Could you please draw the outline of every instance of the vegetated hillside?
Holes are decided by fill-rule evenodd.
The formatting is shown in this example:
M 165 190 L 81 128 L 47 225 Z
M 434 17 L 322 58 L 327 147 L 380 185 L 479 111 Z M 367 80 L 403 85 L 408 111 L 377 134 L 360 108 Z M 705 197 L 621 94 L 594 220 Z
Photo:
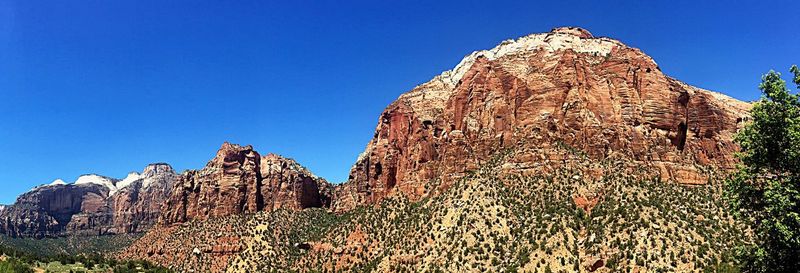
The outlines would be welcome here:
M 145 258 L 180 270 L 221 271 L 224 267 L 230 272 L 284 272 L 290 270 L 302 272 L 331 272 L 350 271 L 373 272 L 615 272 L 631 270 L 697 272 L 718 265 L 733 247 L 747 242 L 748 235 L 725 211 L 722 204 L 720 180 L 712 179 L 705 185 L 688 186 L 661 181 L 651 168 L 614 156 L 597 162 L 565 144 L 546 148 L 565 155 L 570 161 L 556 168 L 541 168 L 524 175 L 504 173 L 510 159 L 525 153 L 538 153 L 544 151 L 524 149 L 507 149 L 499 152 L 473 172 L 434 194 L 416 201 L 398 195 L 382 200 L 379 206 L 363 206 L 339 216 L 317 208 L 296 212 L 283 210 L 193 222 L 184 226 L 173 226 L 173 230 L 157 240 L 141 239 L 134 248 L 158 243 L 173 246 L 162 251 L 140 252 L 130 257 Z M 715 178 L 720 176 L 713 168 L 701 168 L 706 175 Z M 222 255 L 221 249 L 237 250 Z M 239 238 L 234 242 L 223 238 Z
M 104 257 L 105 253 L 111 252 L 129 244 L 132 240 L 129 235 L 110 235 L 106 236 L 76 236 L 42 239 L 0 237 L 0 273 L 50 272 L 54 273 L 93 272 L 135 272 L 140 273 L 173 272 L 166 268 L 154 265 L 150 262 L 144 261 L 135 261 L 131 260 L 122 262 Z M 73 254 L 69 252 L 79 253 L 81 254 Z
M 125 248 L 143 235 L 141 234 L 121 234 L 117 235 L 91 236 L 69 236 L 39 239 L 12 237 L 0 235 L 0 245 L 37 256 L 47 256 L 66 255 L 73 256 L 87 254 L 95 254 L 102 255 L 120 250 Z

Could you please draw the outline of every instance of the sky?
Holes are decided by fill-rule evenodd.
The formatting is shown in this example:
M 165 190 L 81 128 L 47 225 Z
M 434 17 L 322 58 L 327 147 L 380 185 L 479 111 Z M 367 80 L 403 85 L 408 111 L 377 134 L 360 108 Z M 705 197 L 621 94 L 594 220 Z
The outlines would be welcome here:
M 563 26 L 581 26 L 597 36 L 613 37 L 654 57 L 664 73 L 698 87 L 718 91 L 742 100 L 754 100 L 761 96 L 757 87 L 761 75 L 772 69 L 788 74 L 789 65 L 800 62 L 800 38 L 797 15 L 800 1 L 462 1 L 68 1 L 6 0 L 0 3 L 0 204 L 12 204 L 18 194 L 58 178 L 69 182 L 84 174 L 93 173 L 120 178 L 153 162 L 167 162 L 178 170 L 202 168 L 224 141 L 251 145 L 262 154 L 275 153 L 294 158 L 313 172 L 335 183 L 346 180 L 350 167 L 370 139 L 381 111 L 401 94 L 451 68 L 472 51 L 491 48 L 502 41 Z

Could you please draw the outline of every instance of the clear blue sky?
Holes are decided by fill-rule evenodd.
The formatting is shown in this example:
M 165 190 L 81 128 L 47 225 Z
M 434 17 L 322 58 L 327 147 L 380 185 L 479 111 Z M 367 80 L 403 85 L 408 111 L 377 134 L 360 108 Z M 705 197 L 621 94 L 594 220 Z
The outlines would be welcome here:
M 343 181 L 356 158 L 371 137 L 380 111 L 400 94 L 450 68 L 471 51 L 490 48 L 501 41 L 562 26 L 582 26 L 597 36 L 614 37 L 653 56 L 665 73 L 699 87 L 715 90 L 746 100 L 757 99 L 759 76 L 772 68 L 786 73 L 790 64 L 800 62 L 800 30 L 798 24 L 799 1 L 722 1 L 718 4 L 694 4 L 707 1 L 606 1 L 571 1 L 521 2 L 373 1 L 355 2 L 331 1 L 225 1 L 53 1 L 7 0 L 0 2 L 0 203 L 12 203 L 16 196 L 34 186 L 60 178 L 72 182 L 81 174 L 96 173 L 120 178 L 153 162 L 168 162 L 178 170 L 201 168 L 224 141 L 253 145 L 262 154 L 273 152 L 294 158 L 314 172 L 335 182 Z

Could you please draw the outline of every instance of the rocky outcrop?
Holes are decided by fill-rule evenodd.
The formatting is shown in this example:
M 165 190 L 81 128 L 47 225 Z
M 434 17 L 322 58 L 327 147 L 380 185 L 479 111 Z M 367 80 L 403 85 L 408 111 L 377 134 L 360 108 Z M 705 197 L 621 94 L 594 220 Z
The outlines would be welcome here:
M 93 221 L 84 221 L 80 225 L 72 220 L 82 221 L 81 216 L 93 213 L 98 216 L 95 220 L 104 217 L 106 209 L 103 199 L 108 193 L 108 189 L 100 185 L 94 184 L 80 184 L 78 185 L 51 185 L 38 187 L 20 196 L 15 203 L 0 213 L 0 233 L 11 236 L 40 237 L 60 235 L 66 233 L 68 229 L 79 227 L 89 230 L 96 228 Z
M 166 223 L 183 222 L 193 219 L 205 219 L 211 217 L 258 211 L 264 205 L 261 197 L 259 183 L 261 179 L 259 171 L 260 157 L 250 146 L 241 146 L 225 143 L 219 150 L 214 158 L 202 170 L 191 170 L 182 174 L 167 203 L 161 221 Z
M 269 154 L 262 157 L 260 163 L 260 173 L 262 178 L 261 187 L 261 192 L 264 196 L 265 203 L 265 207 L 270 209 L 285 208 L 296 210 L 312 207 L 329 207 L 331 202 L 331 195 L 332 185 L 323 179 L 316 176 L 292 159 L 285 158 L 274 154 Z
M 121 180 L 95 175 L 82 175 L 74 184 L 68 184 L 59 179 L 50 184 L 37 187 L 19 197 L 13 205 L 0 212 L 0 233 L 12 236 L 35 237 L 39 238 L 52 236 L 73 235 L 94 235 L 144 232 L 156 222 L 160 214 L 161 206 L 169 195 L 177 176 L 169 165 L 161 163 L 148 165 L 141 174 L 133 172 L 125 179 Z
M 96 175 L 83 175 L 74 183 L 69 184 L 61 180 L 35 188 L 19 197 L 15 204 L 0 211 L 0 233 L 12 236 L 39 237 L 70 235 L 93 235 L 139 233 L 147 231 L 160 221 L 167 224 L 269 210 L 282 209 L 299 210 L 311 207 L 329 207 L 331 202 L 332 186 L 325 180 L 316 176 L 293 160 L 270 154 L 263 157 L 250 147 L 225 143 L 210 162 L 202 170 L 190 170 L 178 176 L 169 164 L 159 163 L 148 165 L 142 173 L 132 172 L 122 180 Z
M 718 93 L 693 87 L 665 75 L 651 58 L 641 51 L 609 38 L 596 38 L 582 28 L 557 28 L 548 33 L 535 34 L 504 42 L 493 49 L 475 52 L 467 56 L 452 70 L 446 72 L 402 95 L 381 113 L 373 138 L 351 169 L 348 181 L 335 190 L 333 206 L 334 211 L 345 211 L 359 205 L 376 203 L 391 194 L 400 194 L 416 199 L 430 192 L 435 184 L 443 187 L 488 160 L 499 150 L 530 147 L 543 148 L 561 146 L 577 150 L 592 158 L 619 156 L 658 169 L 662 180 L 693 184 L 705 183 L 707 179 L 700 170 L 704 166 L 727 169 L 735 165 L 734 153 L 738 148 L 731 138 L 747 115 L 750 105 Z M 510 161 L 517 164 L 511 171 L 524 169 L 545 157 L 549 160 L 560 160 L 559 154 L 555 152 L 536 155 L 522 153 Z
M 165 206 L 165 210 L 160 221 L 165 224 L 185 222 L 191 220 L 200 220 L 216 217 L 284 208 L 297 210 L 310 207 L 327 207 L 330 202 L 330 185 L 324 180 L 315 176 L 294 161 L 272 154 L 262 157 L 250 146 L 241 146 L 225 142 L 214 157 L 202 170 L 192 170 L 182 174 Z
M 174 182 L 178 180 L 178 176 L 170 165 L 162 163 L 148 165 L 140 175 L 130 185 L 118 191 L 115 195 L 111 196 L 110 204 L 112 204 L 113 222 L 111 233 L 138 233 L 147 231 L 156 223 L 160 216 L 162 211 L 162 207 L 171 194 L 174 186 Z
M 293 215 L 295 211 L 313 207 L 330 207 L 333 186 L 325 180 L 316 176 L 292 159 L 273 154 L 262 156 L 250 146 L 242 146 L 225 142 L 203 169 L 186 171 L 179 177 L 165 206 L 159 221 L 161 225 L 155 226 L 140 239 L 115 256 L 121 259 L 146 259 L 172 268 L 189 269 L 199 272 L 223 272 L 229 264 L 229 259 L 243 250 L 243 229 L 257 228 L 248 226 L 252 218 L 257 216 L 256 212 L 280 210 L 285 214 Z

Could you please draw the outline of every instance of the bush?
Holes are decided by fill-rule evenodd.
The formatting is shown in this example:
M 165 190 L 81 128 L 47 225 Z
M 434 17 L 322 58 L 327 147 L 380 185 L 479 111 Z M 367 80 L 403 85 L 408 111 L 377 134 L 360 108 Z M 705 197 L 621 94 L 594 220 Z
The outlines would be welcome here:
M 14 258 L 10 258 L 4 261 L 0 261 L 0 273 L 34 273 L 33 268 L 29 265 L 22 262 Z

